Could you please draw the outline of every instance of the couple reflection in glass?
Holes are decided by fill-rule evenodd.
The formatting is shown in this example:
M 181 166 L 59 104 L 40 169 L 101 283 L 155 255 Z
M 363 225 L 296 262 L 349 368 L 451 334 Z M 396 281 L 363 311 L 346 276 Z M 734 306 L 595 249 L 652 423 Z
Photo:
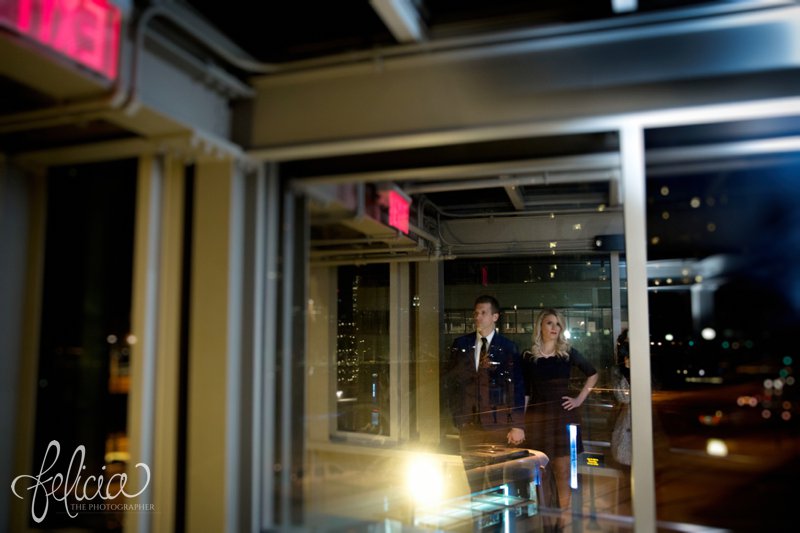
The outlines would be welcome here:
M 498 301 L 492 296 L 482 295 L 476 299 L 473 312 L 475 332 L 456 338 L 451 348 L 451 354 L 454 389 L 451 404 L 455 424 L 460 429 L 461 451 L 466 465 L 479 446 L 494 446 L 499 450 L 507 447 L 532 449 L 545 453 L 548 457 L 556 480 L 559 506 L 565 508 L 569 506 L 571 492 L 569 486 L 570 456 L 568 424 L 580 424 L 580 407 L 598 380 L 597 371 L 564 337 L 564 318 L 554 308 L 540 311 L 535 321 L 531 348 L 521 355 L 515 343 L 498 332 L 496 326 L 500 313 Z M 570 388 L 570 379 L 573 367 L 579 369 L 586 378 L 577 396 Z M 470 477 L 472 493 L 483 488 Z M 579 437 L 577 453 L 582 453 L 582 445 Z

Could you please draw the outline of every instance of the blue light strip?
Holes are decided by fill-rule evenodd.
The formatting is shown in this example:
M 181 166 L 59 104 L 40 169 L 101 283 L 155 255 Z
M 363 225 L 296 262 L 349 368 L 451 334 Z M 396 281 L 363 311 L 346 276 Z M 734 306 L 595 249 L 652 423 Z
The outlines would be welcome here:
M 569 424 L 568 427 L 570 447 L 570 486 L 573 490 L 578 488 L 577 466 L 577 435 L 578 429 L 577 424 Z
M 511 519 L 509 507 L 510 502 L 508 498 L 509 494 L 509 488 L 507 483 L 502 486 L 505 498 L 504 501 L 505 506 L 504 513 L 504 533 L 511 533 Z

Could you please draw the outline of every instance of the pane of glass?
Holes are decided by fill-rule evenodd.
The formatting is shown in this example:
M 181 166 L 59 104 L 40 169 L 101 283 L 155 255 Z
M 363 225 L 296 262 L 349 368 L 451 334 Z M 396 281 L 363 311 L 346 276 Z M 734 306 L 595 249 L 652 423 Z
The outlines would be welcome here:
M 558 519 L 563 527 L 610 526 L 619 531 L 630 529 L 630 471 L 624 459 L 612 454 L 614 426 L 627 420 L 615 351 L 616 336 L 627 324 L 626 270 L 621 206 L 615 204 L 618 184 L 605 178 L 584 180 L 583 172 L 549 185 L 527 176 L 514 176 L 525 184 L 507 188 L 499 179 L 495 187 L 463 178 L 460 163 L 475 163 L 479 153 L 470 146 L 456 150 L 427 148 L 414 153 L 439 166 L 436 178 L 404 183 L 328 184 L 310 197 L 311 273 L 306 419 L 309 436 L 304 463 L 303 496 L 308 526 L 367 522 L 392 531 L 404 527 L 462 530 L 500 525 L 527 530 L 554 529 Z M 568 365 L 563 394 L 582 398 L 573 411 L 582 415 L 578 429 L 583 447 L 566 473 L 577 475 L 577 489 L 561 489 L 573 497 L 568 509 L 560 510 L 553 467 L 536 431 L 523 416 L 527 378 L 522 351 L 532 349 L 534 323 L 543 308 L 558 309 L 571 345 L 596 369 L 597 382 L 584 399 L 585 373 Z M 478 411 L 501 423 L 518 414 L 527 440 L 462 455 L 466 432 L 456 415 L 454 395 L 467 388 L 464 373 L 454 374 L 454 343 L 467 336 L 467 363 L 476 357 L 474 303 L 480 294 L 490 294 L 501 302 L 496 334 L 487 345 L 488 369 L 497 362 L 497 372 L 485 371 L 487 409 Z M 498 141 L 485 148 L 496 153 L 488 160 L 542 158 L 532 147 L 560 156 L 617 151 L 615 133 L 524 141 Z M 398 187 L 411 196 L 411 235 L 387 229 L 381 193 Z M 356 167 L 409 168 L 411 154 L 405 152 L 364 157 Z M 549 413 L 545 402 L 533 397 L 528 411 Z M 497 355 L 501 335 L 517 347 Z M 459 174 L 442 181 L 437 178 L 453 163 Z M 557 416 L 552 434 L 569 435 Z M 355 156 L 337 164 L 357 163 Z M 598 166 L 614 158 L 599 157 Z M 424 185 L 425 193 L 411 191 Z
M 337 430 L 388 436 L 390 431 L 389 408 L 389 268 L 387 264 L 361 266 L 344 266 L 338 268 L 337 335 Z
M 96 476 L 109 480 L 125 472 L 128 459 L 127 418 L 130 354 L 130 323 L 135 207 L 136 161 L 126 161 L 51 169 L 47 184 L 47 222 L 36 420 L 34 466 L 38 472 L 51 440 L 59 441 L 61 453 L 54 471 L 66 472 L 71 457 L 78 446 L 85 446 L 85 470 L 81 479 L 88 479 L 87 493 L 92 494 L 99 489 Z M 121 528 L 123 513 L 80 513 L 73 518 L 63 512 L 48 512 L 42 527 L 76 527 L 103 530 Z
M 742 531 L 774 531 L 786 529 L 786 512 L 793 504 L 793 487 L 800 472 L 796 376 L 796 332 L 800 330 L 800 191 L 800 154 L 731 156 L 708 152 L 700 163 L 676 161 L 669 167 L 650 166 L 647 184 L 648 214 L 648 266 L 657 499 L 658 519 Z M 713 142 L 748 139 L 752 136 L 780 135 L 779 121 L 754 122 L 656 130 L 648 133 L 648 147 L 680 146 L 684 139 Z

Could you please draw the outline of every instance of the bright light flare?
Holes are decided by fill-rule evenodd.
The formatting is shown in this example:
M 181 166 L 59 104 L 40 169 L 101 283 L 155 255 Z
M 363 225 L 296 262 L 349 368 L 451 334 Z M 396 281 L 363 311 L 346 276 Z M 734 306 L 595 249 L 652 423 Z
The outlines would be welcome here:
M 407 467 L 406 476 L 406 485 L 410 495 L 417 503 L 434 504 L 442 500 L 444 489 L 444 482 L 441 464 L 430 456 L 418 456 L 411 460 Z
M 706 449 L 707 454 L 711 456 L 720 457 L 726 457 L 728 454 L 728 448 L 724 440 L 713 438 L 707 440 Z

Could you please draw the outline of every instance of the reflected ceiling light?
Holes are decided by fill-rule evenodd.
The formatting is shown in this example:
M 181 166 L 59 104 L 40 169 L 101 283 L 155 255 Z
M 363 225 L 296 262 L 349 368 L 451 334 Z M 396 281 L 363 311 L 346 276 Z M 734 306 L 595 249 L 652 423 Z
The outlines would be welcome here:
M 706 340 L 713 340 L 716 336 L 716 332 L 713 328 L 707 327 L 702 330 L 701 333 L 702 338 Z
M 615 13 L 626 13 L 636 11 L 638 6 L 638 0 L 612 0 L 612 8 Z
M 426 28 L 412 0 L 370 0 L 370 4 L 391 32 L 397 41 L 403 43 L 424 41 L 425 37 Z

